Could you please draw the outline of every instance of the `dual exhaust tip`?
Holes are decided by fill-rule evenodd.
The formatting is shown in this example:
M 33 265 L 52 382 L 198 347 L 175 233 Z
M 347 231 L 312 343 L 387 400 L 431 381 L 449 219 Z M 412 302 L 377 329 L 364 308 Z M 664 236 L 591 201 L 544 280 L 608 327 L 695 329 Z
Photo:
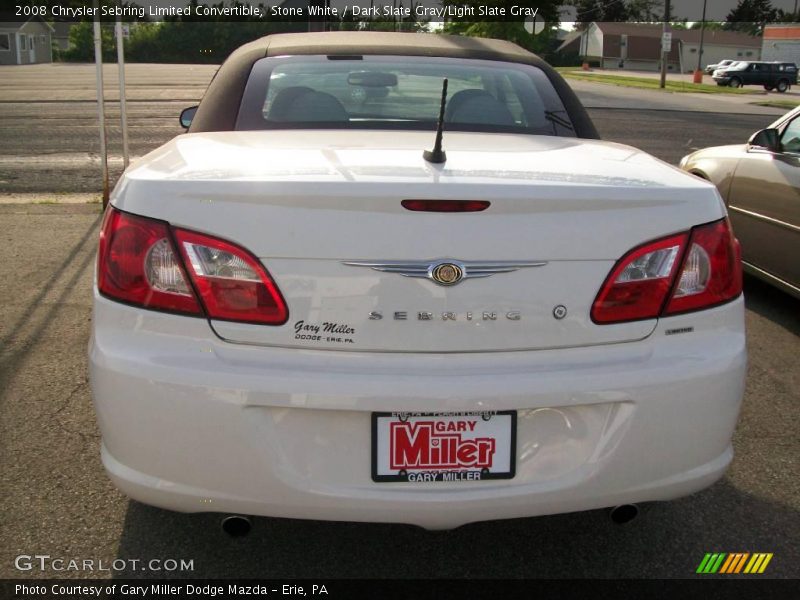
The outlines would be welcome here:
M 228 515 L 222 519 L 221 524 L 222 530 L 229 536 L 233 538 L 244 537 L 249 534 L 252 528 L 252 522 L 249 517 L 241 515 Z M 625 524 L 634 520 L 639 514 L 640 510 L 638 506 L 634 504 L 624 504 L 611 508 L 609 515 L 612 521 L 616 524 Z
M 636 504 L 622 504 L 614 507 L 610 509 L 609 515 L 613 523 L 620 525 L 628 523 L 634 520 L 639 515 L 640 509 Z
M 248 535 L 252 528 L 252 522 L 249 517 L 240 515 L 228 515 L 221 520 L 221 527 L 224 533 L 233 538 L 244 537 Z

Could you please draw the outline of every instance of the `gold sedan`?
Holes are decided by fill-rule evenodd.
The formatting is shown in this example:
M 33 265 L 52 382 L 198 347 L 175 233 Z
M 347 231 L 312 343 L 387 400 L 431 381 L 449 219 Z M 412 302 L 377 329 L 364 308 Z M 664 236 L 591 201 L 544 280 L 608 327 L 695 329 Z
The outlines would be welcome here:
M 769 128 L 756 132 L 746 144 L 705 148 L 683 158 L 680 164 L 681 168 L 715 184 L 724 200 L 736 235 L 741 242 L 744 270 L 776 286 L 794 296 L 800 298 L 800 106 L 773 123 Z

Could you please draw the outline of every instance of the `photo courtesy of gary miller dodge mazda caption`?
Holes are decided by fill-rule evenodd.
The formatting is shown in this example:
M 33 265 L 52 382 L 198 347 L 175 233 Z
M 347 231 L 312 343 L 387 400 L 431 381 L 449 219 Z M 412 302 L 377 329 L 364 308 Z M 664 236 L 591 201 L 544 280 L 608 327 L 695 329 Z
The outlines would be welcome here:
M 130 165 L 117 185 L 105 214 L 99 247 L 90 354 L 91 384 L 102 437 L 102 461 L 113 482 L 139 502 L 177 511 L 413 524 L 436 530 L 480 521 L 616 507 L 629 516 L 638 502 L 672 500 L 709 486 L 723 475 L 733 456 L 731 441 L 743 394 L 746 358 L 740 251 L 715 185 L 625 145 L 601 141 L 586 112 L 562 78 L 542 60 L 510 42 L 423 34 L 333 32 L 268 36 L 239 48 L 224 62 L 200 103 L 180 115 L 188 131 Z

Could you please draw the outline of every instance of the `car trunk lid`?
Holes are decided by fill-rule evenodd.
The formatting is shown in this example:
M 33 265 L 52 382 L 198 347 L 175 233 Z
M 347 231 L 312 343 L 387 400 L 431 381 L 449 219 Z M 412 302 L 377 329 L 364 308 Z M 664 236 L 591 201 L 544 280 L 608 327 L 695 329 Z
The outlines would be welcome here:
M 217 321 L 210 323 L 217 335 L 232 342 L 315 349 L 403 352 L 469 352 L 558 348 L 624 342 L 645 338 L 653 331 L 655 320 L 609 325 L 594 325 L 589 316 L 592 302 L 618 257 L 642 242 L 720 218 L 724 212 L 714 188 L 632 148 L 602 142 L 539 136 L 445 133 L 446 164 L 433 165 L 422 160 L 422 151 L 432 143 L 432 134 L 421 132 L 384 132 L 301 131 L 194 134 L 181 137 L 137 163 L 116 190 L 114 202 L 119 208 L 227 239 L 244 246 L 260 258 L 278 284 L 289 306 L 290 321 L 279 327 Z M 409 211 L 401 203 L 409 199 L 490 201 L 486 211 L 449 213 Z M 497 273 L 444 286 L 423 275 L 440 263 L 459 267 L 467 274 L 488 265 Z M 419 277 L 385 267 L 399 264 Z

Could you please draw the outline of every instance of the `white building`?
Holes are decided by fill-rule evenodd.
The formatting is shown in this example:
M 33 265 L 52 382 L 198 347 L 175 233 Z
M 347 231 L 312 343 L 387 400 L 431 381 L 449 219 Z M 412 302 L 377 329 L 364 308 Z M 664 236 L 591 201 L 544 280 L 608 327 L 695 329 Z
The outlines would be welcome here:
M 778 24 L 765 26 L 762 49 L 762 59 L 769 61 L 792 62 L 800 65 L 800 25 L 796 24 Z
M 0 15 L 0 65 L 16 65 L 52 62 L 52 42 L 51 37 L 53 29 L 47 22 L 38 17 L 32 17 L 26 21 L 4 21 Z
M 589 61 L 597 63 L 602 69 L 660 70 L 662 25 L 619 22 L 593 22 L 583 31 L 567 38 L 557 51 L 564 52 L 574 52 Z M 704 36 L 703 55 L 700 61 L 701 68 L 725 59 L 757 60 L 761 58 L 761 38 L 738 32 L 706 30 Z M 687 72 L 697 69 L 701 30 L 676 30 L 672 31 L 672 48 L 668 55 L 668 70 Z

